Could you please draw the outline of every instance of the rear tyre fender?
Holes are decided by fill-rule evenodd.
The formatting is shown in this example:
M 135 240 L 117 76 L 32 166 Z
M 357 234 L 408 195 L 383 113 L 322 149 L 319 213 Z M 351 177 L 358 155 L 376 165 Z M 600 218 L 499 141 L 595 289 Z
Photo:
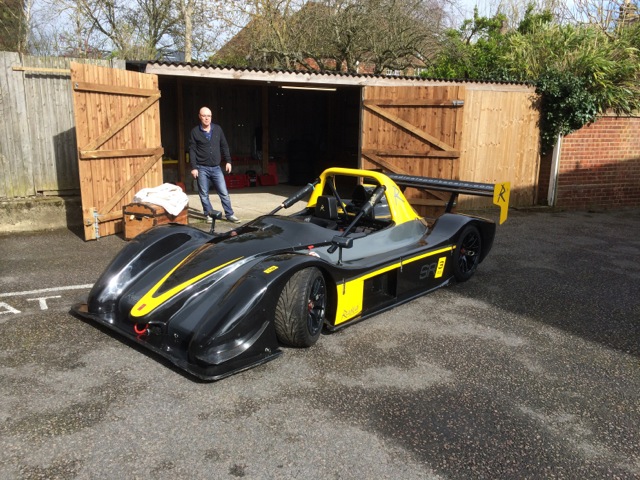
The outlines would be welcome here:
M 316 343 L 321 333 L 326 317 L 328 295 L 326 282 L 321 271 L 315 267 L 308 267 L 293 274 L 283 287 L 277 303 L 274 322 L 277 335 L 280 342 L 293 347 L 310 347 Z

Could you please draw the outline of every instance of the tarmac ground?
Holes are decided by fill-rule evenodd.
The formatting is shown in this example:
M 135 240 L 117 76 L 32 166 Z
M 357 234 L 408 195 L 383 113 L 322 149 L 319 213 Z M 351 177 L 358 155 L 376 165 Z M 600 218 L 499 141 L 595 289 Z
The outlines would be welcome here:
M 310 349 L 285 348 L 278 359 L 214 383 L 197 381 L 148 352 L 68 313 L 71 306 L 82 300 L 105 267 L 127 243 L 120 235 L 85 243 L 78 229 L 62 229 L 0 236 L 0 479 L 176 479 L 330 479 L 640 479 L 640 464 L 640 210 L 593 212 L 511 211 L 507 222 L 499 227 L 492 250 L 471 280 L 444 288 L 339 331 L 322 335 L 318 343 Z M 245 220 L 276 207 L 284 197 L 270 190 L 250 197 L 239 191 L 230 192 L 237 215 Z M 220 229 L 233 228 L 229 222 L 219 221 Z

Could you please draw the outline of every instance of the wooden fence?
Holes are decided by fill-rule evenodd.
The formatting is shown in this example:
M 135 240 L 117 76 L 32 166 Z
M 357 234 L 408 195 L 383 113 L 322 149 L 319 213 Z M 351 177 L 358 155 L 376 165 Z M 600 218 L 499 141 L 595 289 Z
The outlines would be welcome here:
M 121 60 L 93 60 L 50 57 L 30 57 L 11 52 L 0 52 L 0 161 L 0 198 L 28 197 L 38 195 L 79 194 L 78 156 L 76 151 L 75 129 L 69 64 L 73 61 L 123 69 L 126 64 Z
M 535 203 L 539 168 L 539 113 L 535 89 L 526 85 L 476 83 L 468 82 L 458 85 L 431 85 L 424 81 L 425 86 L 365 87 L 362 144 L 363 164 L 365 168 L 382 168 L 397 173 L 487 183 L 511 182 L 511 206 L 530 206 Z M 449 197 L 438 192 L 428 195 L 411 192 L 407 197 L 420 214 L 431 215 L 441 212 Z M 457 204 L 463 209 L 480 209 L 491 205 L 492 199 L 462 195 Z
M 499 85 L 467 84 L 466 91 L 462 136 L 462 150 L 460 160 L 459 179 L 488 183 L 510 182 L 512 187 L 510 205 L 515 206 L 530 206 L 536 203 L 538 184 L 538 173 L 540 166 L 539 141 L 539 120 L 538 99 L 532 87 L 520 86 L 519 90 L 509 86 Z M 466 208 L 479 208 L 491 204 L 491 200 L 480 197 L 461 197 L 460 206 Z

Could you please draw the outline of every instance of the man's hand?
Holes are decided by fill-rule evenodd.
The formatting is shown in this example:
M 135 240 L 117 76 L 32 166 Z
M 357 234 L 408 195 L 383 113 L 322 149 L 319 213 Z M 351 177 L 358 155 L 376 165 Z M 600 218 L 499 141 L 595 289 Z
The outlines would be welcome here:
M 191 173 L 194 179 L 197 179 L 198 175 L 198 171 L 197 169 L 193 169 L 192 171 L 191 169 Z
M 225 168 L 227 174 L 231 173 L 232 167 L 231 163 L 226 163 Z

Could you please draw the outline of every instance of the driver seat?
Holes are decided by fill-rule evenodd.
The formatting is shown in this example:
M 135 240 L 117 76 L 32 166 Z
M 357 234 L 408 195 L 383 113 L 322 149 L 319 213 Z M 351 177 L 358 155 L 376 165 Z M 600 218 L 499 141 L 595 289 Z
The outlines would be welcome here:
M 315 208 L 314 217 L 312 222 L 323 227 L 333 229 L 337 229 L 337 220 L 339 219 L 337 201 L 335 196 L 323 195 L 318 197 Z

